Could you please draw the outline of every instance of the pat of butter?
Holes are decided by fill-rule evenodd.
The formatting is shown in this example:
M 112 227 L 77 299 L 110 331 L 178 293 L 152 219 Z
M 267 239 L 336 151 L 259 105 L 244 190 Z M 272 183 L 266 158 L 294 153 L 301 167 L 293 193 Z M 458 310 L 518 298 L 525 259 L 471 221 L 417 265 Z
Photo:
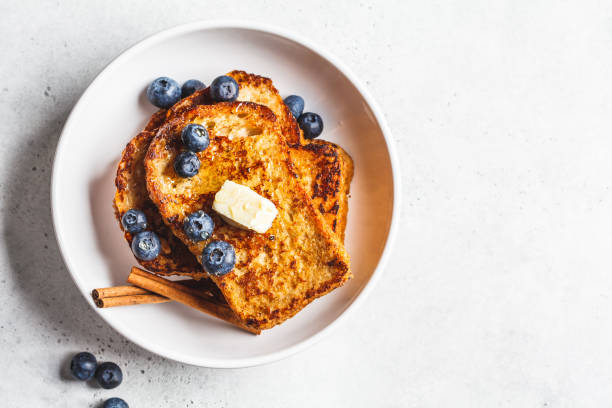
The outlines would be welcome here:
M 225 181 L 220 190 L 216 193 L 212 208 L 224 218 L 230 224 L 240 228 L 249 229 L 253 230 L 259 233 L 265 233 L 271 226 L 273 221 L 278 213 L 274 203 L 247 187 L 228 180 Z

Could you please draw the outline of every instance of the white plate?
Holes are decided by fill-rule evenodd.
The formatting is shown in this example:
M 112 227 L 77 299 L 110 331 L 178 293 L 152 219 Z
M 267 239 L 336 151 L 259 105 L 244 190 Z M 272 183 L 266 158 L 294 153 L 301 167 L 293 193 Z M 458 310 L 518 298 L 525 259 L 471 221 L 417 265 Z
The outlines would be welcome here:
M 93 288 L 124 284 L 130 267 L 136 264 L 118 226 L 112 208 L 115 168 L 125 144 L 141 130 L 155 109 L 147 101 L 144 91 L 152 79 L 166 74 L 180 82 L 195 77 L 208 84 L 215 77 L 237 68 L 272 78 L 283 96 L 294 93 L 305 97 L 306 110 L 321 113 L 326 128 L 320 138 L 336 142 L 354 158 L 355 174 L 351 187 L 346 243 L 352 262 L 354 278 L 342 288 L 314 302 L 289 321 L 258 336 L 245 333 L 222 322 L 176 303 L 103 309 L 95 309 L 106 322 L 131 341 L 157 354 L 186 363 L 210 367 L 241 367 L 262 364 L 283 358 L 304 348 L 318 340 L 369 292 L 382 271 L 399 215 L 399 174 L 389 131 L 379 110 L 364 88 L 340 62 L 307 41 L 279 30 L 248 23 L 224 22 L 206 22 L 182 26 L 159 33 L 137 44 L 122 54 L 100 73 L 80 98 L 65 125 L 56 152 L 52 181 L 52 210 L 57 239 L 66 264 L 82 294 L 92 303 L 89 293 Z

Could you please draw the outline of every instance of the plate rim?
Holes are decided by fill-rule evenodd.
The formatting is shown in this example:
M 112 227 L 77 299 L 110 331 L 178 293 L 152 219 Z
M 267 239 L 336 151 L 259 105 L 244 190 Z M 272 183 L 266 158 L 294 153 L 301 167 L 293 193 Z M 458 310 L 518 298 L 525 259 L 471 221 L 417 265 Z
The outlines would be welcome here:
M 159 356 L 190 365 L 213 368 L 243 368 L 271 363 L 285 358 L 304 350 L 318 342 L 326 336 L 361 305 L 374 288 L 387 264 L 396 239 L 397 231 L 399 227 L 401 191 L 401 175 L 397 153 L 390 129 L 379 106 L 363 84 L 343 62 L 320 46 L 302 36 L 273 25 L 240 20 L 207 20 L 183 24 L 163 30 L 148 36 L 125 49 L 102 69 L 88 85 L 70 112 L 60 134 L 54 155 L 51 182 L 51 209 L 54 232 L 62 259 L 73 281 L 92 309 L 112 328 L 131 342 Z M 110 72 L 118 67 L 133 54 L 146 47 L 169 38 L 192 32 L 218 29 L 253 30 L 290 40 L 313 52 L 339 70 L 359 92 L 372 112 L 376 121 L 382 132 L 390 159 L 393 190 L 393 204 L 390 224 L 384 249 L 368 281 L 359 293 L 337 318 L 315 334 L 288 347 L 253 357 L 234 359 L 193 357 L 189 358 L 155 346 L 134 338 L 126 328 L 112 321 L 91 302 L 81 288 L 80 279 L 76 276 L 65 244 L 62 239 L 58 222 L 58 196 L 59 183 L 56 179 L 65 141 L 64 134 L 68 132 L 83 106 L 83 102 L 95 83 L 99 82 Z

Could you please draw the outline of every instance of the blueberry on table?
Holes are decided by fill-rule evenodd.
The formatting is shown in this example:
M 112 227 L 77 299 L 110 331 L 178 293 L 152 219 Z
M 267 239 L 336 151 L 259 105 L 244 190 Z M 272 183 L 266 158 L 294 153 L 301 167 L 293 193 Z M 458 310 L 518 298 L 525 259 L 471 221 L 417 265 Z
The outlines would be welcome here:
M 301 115 L 298 119 L 298 123 L 303 132 L 306 139 L 313 139 L 317 137 L 322 133 L 323 129 L 323 122 L 321 116 L 315 113 L 310 112 L 306 112 Z
M 195 152 L 199 152 L 205 150 L 209 145 L 209 136 L 208 132 L 204 126 L 197 124 L 192 123 L 184 127 L 181 133 L 181 139 L 186 148 L 190 151 Z
M 284 102 L 287 106 L 295 118 L 299 118 L 302 113 L 304 109 L 305 104 L 303 98 L 297 95 L 291 95 L 284 99 Z
M 121 369 L 117 364 L 110 362 L 105 362 L 99 365 L 95 373 L 95 377 L 98 383 L 102 388 L 107 389 L 111 389 L 115 388 L 121 384 L 123 378 Z
M 222 276 L 230 272 L 233 268 L 235 264 L 235 252 L 233 246 L 227 242 L 221 240 L 210 242 L 204 249 L 202 255 L 202 263 L 206 271 L 211 274 L 217 276 Z
M 139 259 L 145 261 L 150 261 L 156 258 L 160 254 L 161 244 L 157 235 L 151 231 L 142 231 L 133 237 L 131 246 L 134 256 Z
M 120 398 L 114 397 L 105 401 L 102 408 L 129 408 L 128 404 L 122 399 Z
M 121 223 L 124 229 L 128 232 L 132 234 L 137 233 L 143 231 L 147 228 L 147 222 L 146 215 L 142 211 L 135 209 L 130 209 L 123 215 L 121 219 Z
M 150 84 L 147 90 L 147 97 L 152 104 L 160 108 L 169 108 L 181 99 L 181 86 L 174 80 L 167 77 L 159 77 Z
M 181 97 L 184 98 L 191 95 L 197 90 L 202 89 L 206 87 L 204 83 L 196 79 L 192 79 L 188 80 L 182 85 L 181 90 Z
M 73 357 L 71 361 L 70 370 L 73 376 L 77 379 L 82 381 L 89 380 L 93 376 L 96 371 L 97 365 L 96 359 L 94 355 L 88 352 L 80 352 Z
M 220 76 L 213 81 L 210 86 L 210 97 L 217 102 L 226 102 L 235 101 L 238 97 L 239 90 L 239 86 L 237 82 L 231 77 L 227 76 Z
M 214 227 L 214 223 L 211 217 L 201 210 L 188 215 L 184 221 L 184 231 L 189 238 L 195 242 L 203 241 L 211 237 Z
M 177 155 L 174 162 L 174 168 L 176 172 L 180 177 L 187 178 L 191 177 L 197 174 L 199 170 L 200 166 L 200 162 L 196 154 L 190 151 L 185 151 Z

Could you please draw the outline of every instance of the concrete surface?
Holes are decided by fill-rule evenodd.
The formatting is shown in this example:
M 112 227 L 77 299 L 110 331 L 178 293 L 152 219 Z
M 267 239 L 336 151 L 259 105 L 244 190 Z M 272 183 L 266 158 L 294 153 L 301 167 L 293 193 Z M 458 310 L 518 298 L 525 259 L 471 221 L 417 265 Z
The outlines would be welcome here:
M 2 247 L 0 262 L 0 389 L 3 407 L 38 407 L 96 406 L 107 397 L 119 395 L 136 407 L 607 407 L 612 399 L 612 276 L 611 244 L 612 218 L 612 7 L 609 2 L 497 1 L 399 1 L 374 3 L 346 1 L 289 2 L 137 1 L 21 1 L 0 3 L 0 168 Z M 401 156 L 404 189 L 403 226 L 387 273 L 364 306 L 329 337 L 303 353 L 266 367 L 236 370 L 213 370 L 186 366 L 154 356 L 123 339 L 94 314 L 79 295 L 62 262 L 53 236 L 49 205 L 50 170 L 60 130 L 73 104 L 95 75 L 122 50 L 151 33 L 188 21 L 217 18 L 242 18 L 273 23 L 309 37 L 340 57 L 365 81 L 386 114 Z M 125 367 L 125 383 L 114 392 L 67 380 L 62 370 L 72 353 L 85 349 Z

